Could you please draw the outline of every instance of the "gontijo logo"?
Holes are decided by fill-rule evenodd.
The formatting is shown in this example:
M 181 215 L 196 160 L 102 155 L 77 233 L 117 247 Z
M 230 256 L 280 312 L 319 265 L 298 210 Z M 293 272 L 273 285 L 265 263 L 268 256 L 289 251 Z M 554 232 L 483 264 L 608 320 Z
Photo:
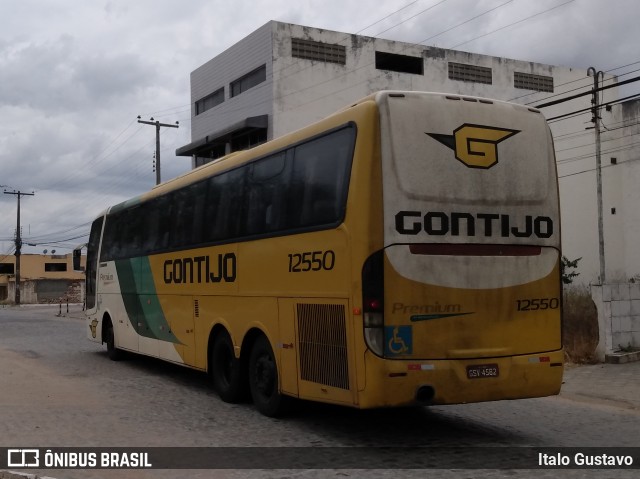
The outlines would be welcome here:
M 455 158 L 470 168 L 479 168 L 488 169 L 498 163 L 498 152 L 497 145 L 502 141 L 518 133 L 519 130 L 506 129 L 472 124 L 464 124 L 453 131 L 453 135 L 447 135 L 431 133 L 425 133 L 446 146 L 454 150 Z

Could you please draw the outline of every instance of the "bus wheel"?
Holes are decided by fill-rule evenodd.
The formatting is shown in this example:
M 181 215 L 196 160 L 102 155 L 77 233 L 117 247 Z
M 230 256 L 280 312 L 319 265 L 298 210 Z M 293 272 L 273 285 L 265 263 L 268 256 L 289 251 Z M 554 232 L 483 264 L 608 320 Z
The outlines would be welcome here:
M 225 330 L 217 335 L 214 341 L 211 353 L 210 360 L 211 373 L 214 386 L 221 399 L 226 402 L 233 403 L 240 401 L 243 398 L 245 390 L 240 360 L 235 358 L 233 345 L 229 335 Z
M 249 384 L 254 404 L 259 412 L 269 417 L 276 417 L 284 411 L 288 398 L 279 394 L 278 375 L 277 366 L 273 352 L 268 339 L 264 336 L 260 336 L 256 340 L 251 351 L 249 366 Z
M 122 359 L 123 355 L 122 351 L 116 348 L 115 343 L 115 338 L 114 329 L 112 324 L 109 319 L 106 328 L 105 332 L 106 334 L 105 341 L 107 345 L 107 350 L 108 356 L 111 360 L 116 361 Z

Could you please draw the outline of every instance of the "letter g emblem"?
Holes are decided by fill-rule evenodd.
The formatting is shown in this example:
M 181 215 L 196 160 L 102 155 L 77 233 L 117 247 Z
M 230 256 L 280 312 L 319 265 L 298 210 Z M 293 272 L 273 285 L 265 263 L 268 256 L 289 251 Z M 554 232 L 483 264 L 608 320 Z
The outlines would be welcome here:
M 454 150 L 456 159 L 457 159 L 470 168 L 478 168 L 487 169 L 498 163 L 498 154 L 497 145 L 502 141 L 516 134 L 519 130 L 506 129 L 469 124 L 464 124 L 455 130 L 453 136 L 437 134 L 427 134 L 441 143 Z

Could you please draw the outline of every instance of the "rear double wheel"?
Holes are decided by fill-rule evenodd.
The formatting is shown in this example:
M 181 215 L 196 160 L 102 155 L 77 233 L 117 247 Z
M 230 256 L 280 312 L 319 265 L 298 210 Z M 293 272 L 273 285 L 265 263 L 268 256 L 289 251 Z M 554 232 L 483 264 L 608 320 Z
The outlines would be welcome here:
M 235 357 L 233 344 L 229 335 L 225 330 L 216 336 L 213 344 L 210 361 L 212 378 L 214 386 L 218 394 L 223 401 L 231 403 L 235 403 L 240 401 L 245 397 L 246 383 L 243 379 L 242 369 L 240 360 Z
M 288 405 L 290 398 L 280 394 L 279 389 L 278 372 L 274 354 L 268 339 L 264 336 L 260 336 L 255 341 L 252 348 L 249 361 L 249 383 L 252 399 L 257 410 L 261 413 L 269 417 L 275 417 L 283 413 Z

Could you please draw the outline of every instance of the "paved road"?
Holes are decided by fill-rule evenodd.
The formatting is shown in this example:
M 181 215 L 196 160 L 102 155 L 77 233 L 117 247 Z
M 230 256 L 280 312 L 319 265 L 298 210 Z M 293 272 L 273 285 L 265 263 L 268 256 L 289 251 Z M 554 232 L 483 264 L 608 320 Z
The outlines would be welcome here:
M 85 339 L 83 321 L 73 317 L 54 317 L 57 309 L 24 307 L 0 309 L 0 446 L 81 447 L 232 446 L 325 447 L 348 446 L 533 446 L 540 447 L 639 446 L 640 410 L 632 400 L 640 395 L 637 381 L 625 386 L 629 391 L 630 401 L 600 400 L 596 391 L 591 397 L 578 394 L 574 383 L 569 394 L 550 398 L 416 409 L 364 411 L 300 402 L 286 419 L 270 419 L 262 416 L 249 404 L 229 405 L 218 400 L 204 374 L 150 359 L 137 357 L 121 362 L 108 361 L 104 348 Z M 250 477 L 473 477 L 557 477 L 559 471 L 400 471 L 396 469 L 383 471 L 331 470 L 232 470 L 178 472 L 174 471 L 45 471 L 41 474 L 62 478 Z M 562 472 L 563 477 L 636 477 L 633 471 L 600 472 L 571 470 Z M 579 377 L 588 368 L 569 371 L 568 378 Z

